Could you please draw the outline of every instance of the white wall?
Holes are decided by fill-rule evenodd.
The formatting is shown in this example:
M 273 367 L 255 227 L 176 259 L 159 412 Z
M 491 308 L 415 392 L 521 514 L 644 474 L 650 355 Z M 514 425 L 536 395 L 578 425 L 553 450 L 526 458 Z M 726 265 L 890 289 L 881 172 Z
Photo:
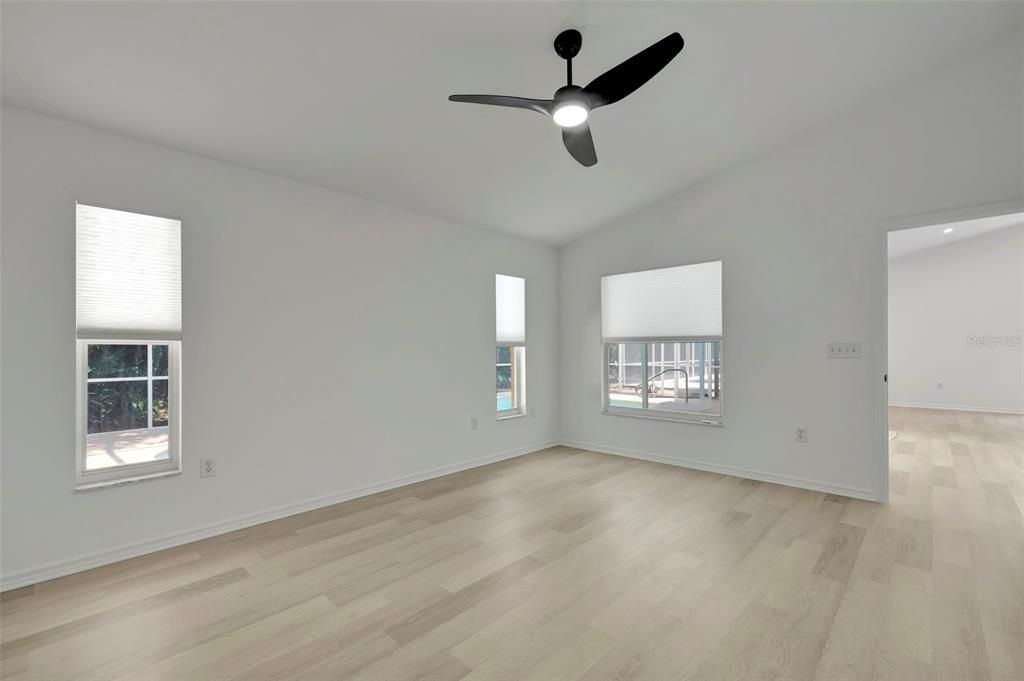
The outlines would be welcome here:
M 874 498 L 886 488 L 884 350 L 886 246 L 885 220 L 907 215 L 1013 200 L 1024 192 L 1022 111 L 1022 42 L 1021 36 L 887 92 L 801 140 L 617 222 L 560 250 L 561 306 L 562 435 L 565 440 L 590 447 Z M 724 428 L 601 415 L 600 275 L 724 258 Z M 828 341 L 861 341 L 864 356 L 858 360 L 826 360 Z M 794 427 L 807 426 L 809 443 L 795 443 Z
M 888 353 L 890 404 L 1024 413 L 1024 352 L 1020 341 L 1024 330 L 1024 226 L 1017 226 L 890 259 L 888 267 Z
M 3 256 L 2 417 L 2 568 L 6 587 L 120 555 L 110 550 L 166 537 L 177 542 L 199 527 L 211 533 L 379 484 L 543 446 L 556 438 L 557 255 L 554 249 L 450 223 L 14 109 L 4 109 L 2 124 Z M 78 494 L 74 492 L 75 200 L 141 212 L 177 216 L 183 220 L 183 475 Z M 493 273 L 523 274 L 527 280 L 529 403 L 536 417 L 495 422 Z M 217 477 L 199 479 L 199 458 L 216 458 Z M 479 431 L 469 431 L 470 415 L 479 416 Z

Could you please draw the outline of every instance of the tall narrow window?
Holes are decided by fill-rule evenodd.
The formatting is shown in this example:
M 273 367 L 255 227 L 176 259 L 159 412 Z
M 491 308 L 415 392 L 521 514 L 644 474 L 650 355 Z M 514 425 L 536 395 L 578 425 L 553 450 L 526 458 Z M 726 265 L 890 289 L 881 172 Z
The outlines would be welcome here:
M 607 276 L 602 278 L 602 332 L 604 344 L 604 411 L 611 414 L 648 416 L 720 424 L 722 416 L 722 262 L 714 262 Z
M 526 350 L 525 316 L 525 278 L 498 274 L 495 278 L 496 335 L 496 405 L 498 418 L 517 416 L 525 414 Z
M 180 472 L 180 360 L 181 326 L 180 221 L 79 204 L 76 211 L 76 296 L 78 449 L 75 482 L 81 488 Z

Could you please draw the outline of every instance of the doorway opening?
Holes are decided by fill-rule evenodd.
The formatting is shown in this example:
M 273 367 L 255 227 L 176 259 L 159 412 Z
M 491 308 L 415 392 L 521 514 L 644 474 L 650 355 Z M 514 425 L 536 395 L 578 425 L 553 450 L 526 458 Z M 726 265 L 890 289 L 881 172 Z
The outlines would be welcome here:
M 934 486 L 952 488 L 984 482 L 994 485 L 991 494 L 1014 498 L 1013 479 L 1022 472 L 1019 455 L 1024 439 L 1024 210 L 1007 211 L 989 210 L 980 215 L 935 217 L 892 228 L 887 236 L 886 319 L 886 374 L 887 500 L 914 501 L 912 497 L 931 493 Z

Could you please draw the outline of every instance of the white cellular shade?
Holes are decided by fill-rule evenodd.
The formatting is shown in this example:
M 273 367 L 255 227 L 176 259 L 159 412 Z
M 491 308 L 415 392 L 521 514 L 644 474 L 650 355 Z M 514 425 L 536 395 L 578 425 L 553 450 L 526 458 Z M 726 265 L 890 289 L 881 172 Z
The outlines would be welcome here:
M 495 278 L 496 330 L 496 345 L 525 345 L 525 279 L 520 277 L 497 274 Z
M 177 340 L 181 338 L 181 276 L 180 221 L 78 204 L 76 219 L 76 278 L 77 334 L 79 338 Z
M 667 339 L 714 338 L 722 336 L 722 261 L 605 276 L 601 279 L 602 301 L 602 336 L 607 341 L 630 341 Z

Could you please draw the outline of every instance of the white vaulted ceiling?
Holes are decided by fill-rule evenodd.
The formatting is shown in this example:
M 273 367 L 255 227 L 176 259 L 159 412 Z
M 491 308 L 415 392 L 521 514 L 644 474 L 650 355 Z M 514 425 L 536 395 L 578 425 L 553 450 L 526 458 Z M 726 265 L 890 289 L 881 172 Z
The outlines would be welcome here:
M 995 40 L 1021 23 L 1021 3 L 573 3 L 135 2 L 89 3 L 3 2 L 3 96 L 6 103 L 75 120 L 120 133 L 480 227 L 559 244 L 815 126 L 871 93 Z M 573 70 L 581 84 L 673 30 L 682 33 L 687 45 L 675 62 L 629 99 L 595 113 L 591 121 L 600 163 L 591 169 L 580 167 L 565 153 L 553 122 L 531 112 L 448 103 L 449 93 L 494 93 L 546 98 L 564 82 L 564 64 L 550 48 L 553 37 L 567 26 L 581 29 L 585 42 Z
M 888 237 L 888 257 L 894 258 L 979 236 L 994 231 L 1024 225 L 1024 213 L 1008 214 L 950 222 L 889 232 Z

